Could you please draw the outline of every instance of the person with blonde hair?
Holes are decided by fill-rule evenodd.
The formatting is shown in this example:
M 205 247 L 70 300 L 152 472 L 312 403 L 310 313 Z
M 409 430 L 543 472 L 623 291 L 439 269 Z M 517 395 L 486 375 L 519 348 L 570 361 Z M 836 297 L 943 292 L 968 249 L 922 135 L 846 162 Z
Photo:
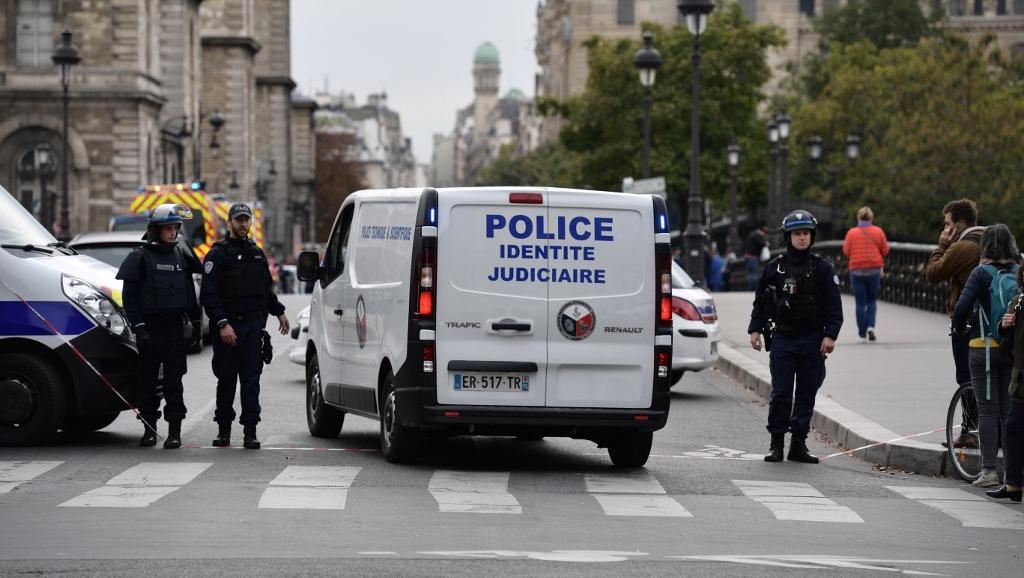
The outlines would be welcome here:
M 847 232 L 843 246 L 843 251 L 849 261 L 850 281 L 855 298 L 856 316 L 858 331 L 858 340 L 862 342 L 876 340 L 877 299 L 879 294 L 884 260 L 890 250 L 884 230 L 873 224 L 873 213 L 870 207 L 863 206 L 857 212 L 858 224 Z

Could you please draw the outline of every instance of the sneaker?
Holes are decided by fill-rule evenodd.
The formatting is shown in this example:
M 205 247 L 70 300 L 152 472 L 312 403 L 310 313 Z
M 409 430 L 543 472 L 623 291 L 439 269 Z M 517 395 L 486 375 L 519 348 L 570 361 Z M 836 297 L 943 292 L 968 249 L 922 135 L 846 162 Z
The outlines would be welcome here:
M 974 487 L 996 487 L 1001 485 L 999 475 L 994 471 L 987 472 L 983 472 L 980 478 L 971 483 Z
M 860 336 L 857 338 L 857 342 L 860 343 L 866 343 L 867 341 L 868 340 L 864 337 Z
M 876 336 L 875 331 L 873 327 L 869 327 L 867 330 L 867 337 L 869 341 L 876 341 Z

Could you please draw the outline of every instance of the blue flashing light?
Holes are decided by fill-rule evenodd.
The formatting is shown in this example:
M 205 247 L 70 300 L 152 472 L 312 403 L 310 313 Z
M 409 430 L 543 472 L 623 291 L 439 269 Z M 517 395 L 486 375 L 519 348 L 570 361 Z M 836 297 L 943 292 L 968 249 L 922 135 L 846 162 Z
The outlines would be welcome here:
M 190 189 L 194 191 L 197 191 L 201 189 L 201 185 L 199 181 L 192 181 L 190 185 Z
M 436 207 L 430 207 L 428 213 L 428 222 L 430 225 L 437 226 L 437 211 Z
M 667 218 L 666 214 L 660 214 L 658 218 L 659 220 L 659 228 L 660 232 L 667 232 L 668 227 Z

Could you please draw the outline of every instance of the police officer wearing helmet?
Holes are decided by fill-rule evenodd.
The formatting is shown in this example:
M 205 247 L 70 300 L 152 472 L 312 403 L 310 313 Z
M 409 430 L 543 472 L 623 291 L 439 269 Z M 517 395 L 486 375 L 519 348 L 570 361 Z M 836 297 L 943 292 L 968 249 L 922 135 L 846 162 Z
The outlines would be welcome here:
M 788 460 L 809 463 L 819 463 L 818 458 L 809 453 L 806 445 L 816 394 L 825 377 L 825 358 L 833 351 L 843 320 L 839 281 L 831 263 L 810 250 L 815 239 L 817 220 L 807 211 L 797 210 L 786 216 L 781 228 L 786 253 L 771 260 L 766 264 L 758 285 L 748 330 L 751 346 L 759 352 L 762 348 L 762 335 L 768 339 L 772 388 L 767 430 L 771 433 L 770 454 L 763 459 L 769 462 L 782 462 L 786 431 L 792 433 Z
M 260 420 L 259 392 L 263 361 L 262 349 L 264 328 L 269 314 L 278 318 L 280 332 L 285 335 L 290 330 L 284 307 L 273 292 L 271 275 L 265 253 L 256 243 L 248 238 L 253 213 L 246 203 L 235 203 L 229 208 L 228 238 L 215 244 L 207 254 L 203 266 L 204 274 L 201 292 L 201 301 L 213 326 L 217 327 L 218 335 L 214 340 L 213 370 L 218 380 L 215 417 L 220 429 L 212 445 L 220 447 L 229 445 L 231 425 L 235 418 L 234 402 L 236 385 L 240 380 L 241 400 L 241 414 L 239 421 L 243 427 L 245 448 L 257 449 L 261 446 L 256 434 L 256 425 Z
M 116 278 L 123 280 L 123 303 L 139 349 L 139 413 L 146 429 L 140 441 L 140 446 L 152 446 L 156 444 L 157 433 L 155 428 L 160 417 L 160 401 L 156 392 L 159 369 L 163 365 L 164 418 L 169 423 L 164 448 L 175 449 L 181 446 L 180 430 L 186 411 L 183 396 L 182 378 L 186 371 L 186 321 L 191 323 L 191 332 L 198 332 L 200 327 L 200 311 L 191 274 L 203 272 L 200 263 L 190 251 L 182 249 L 177 242 L 183 219 L 192 218 L 188 208 L 172 204 L 161 204 L 150 213 L 147 222 L 146 243 L 132 251 L 121 264 Z

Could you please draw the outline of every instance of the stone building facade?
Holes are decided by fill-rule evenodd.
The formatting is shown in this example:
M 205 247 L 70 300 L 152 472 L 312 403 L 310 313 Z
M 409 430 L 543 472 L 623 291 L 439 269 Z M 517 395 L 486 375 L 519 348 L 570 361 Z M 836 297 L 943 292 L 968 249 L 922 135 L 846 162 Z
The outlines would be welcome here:
M 670 27 L 680 22 L 676 0 L 542 0 L 537 9 L 537 28 L 535 52 L 540 70 L 536 90 L 539 96 L 562 98 L 578 95 L 584 91 L 588 72 L 584 42 L 593 36 L 640 39 L 642 22 L 651 22 Z M 778 90 L 785 77 L 788 63 L 801 61 L 807 54 L 818 50 L 818 38 L 813 28 L 813 19 L 828 10 L 844 4 L 846 0 L 724 0 L 737 2 L 751 21 L 757 24 L 773 24 L 782 28 L 787 38 L 787 45 L 768 53 L 769 65 L 775 73 L 764 90 L 770 94 Z M 920 0 L 926 14 L 943 7 L 949 16 L 948 25 L 976 38 L 985 33 L 996 33 L 1000 47 L 1008 54 L 1024 54 L 1024 0 Z M 547 141 L 556 137 L 562 126 L 561 118 L 544 118 L 541 125 L 541 140 Z
M 50 214 L 42 190 L 59 191 L 59 172 L 48 167 L 61 167 L 61 72 L 49 59 L 64 24 L 70 28 L 83 61 L 70 72 L 70 233 L 105 229 L 110 216 L 126 212 L 140 185 L 203 179 L 209 193 L 264 203 L 267 220 L 267 239 L 275 253 L 291 254 L 294 205 L 287 202 L 292 193 L 293 119 L 304 111 L 310 123 L 312 108 L 294 107 L 291 97 L 289 0 L 0 0 L 0 182 L 47 224 Z M 44 142 L 50 150 L 53 164 L 38 166 L 36 151 Z M 216 135 L 210 123 L 216 112 L 225 122 Z M 312 158 L 312 139 L 306 139 L 307 157 Z
M 485 42 L 476 49 L 473 60 L 474 98 L 470 104 L 457 111 L 454 131 L 448 135 L 435 135 L 431 174 L 431 182 L 436 186 L 463 186 L 476 184 L 477 174 L 498 156 L 503 146 L 514 146 L 513 155 L 520 156 L 535 149 L 540 143 L 540 123 L 534 112 L 533 101 L 515 87 L 499 97 L 500 83 L 500 57 L 497 48 L 491 42 Z

